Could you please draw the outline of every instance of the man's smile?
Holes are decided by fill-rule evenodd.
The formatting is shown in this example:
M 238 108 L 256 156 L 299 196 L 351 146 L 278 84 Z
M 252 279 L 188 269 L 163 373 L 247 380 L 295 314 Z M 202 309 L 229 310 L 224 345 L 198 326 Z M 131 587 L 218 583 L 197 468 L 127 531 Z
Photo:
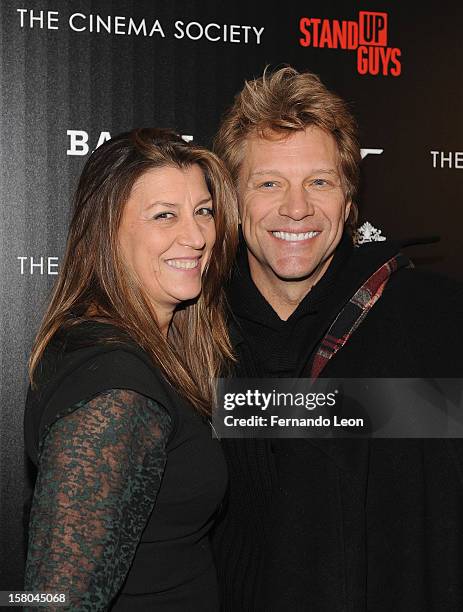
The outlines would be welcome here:
M 297 232 L 277 231 L 272 231 L 271 234 L 277 239 L 289 242 L 300 242 L 309 240 L 319 235 L 320 231 Z

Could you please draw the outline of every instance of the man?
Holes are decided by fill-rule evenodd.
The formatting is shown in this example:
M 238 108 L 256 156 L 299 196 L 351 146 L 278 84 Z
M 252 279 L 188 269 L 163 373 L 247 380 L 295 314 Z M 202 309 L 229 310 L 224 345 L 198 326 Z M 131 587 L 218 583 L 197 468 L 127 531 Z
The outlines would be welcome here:
M 463 288 L 450 280 L 408 266 L 397 245 L 388 241 L 354 248 L 351 236 L 357 218 L 355 200 L 358 184 L 360 155 L 354 119 L 341 99 L 329 91 L 316 76 L 286 67 L 246 84 L 222 122 L 214 148 L 228 166 L 237 185 L 243 242 L 229 293 L 232 316 L 231 327 L 238 359 L 237 377 L 316 377 L 339 378 L 462 377 L 461 351 Z M 460 440 L 416 439 L 405 440 L 223 439 L 223 444 L 229 465 L 230 485 L 225 512 L 214 539 L 225 611 L 408 612 L 463 610 L 463 452 Z

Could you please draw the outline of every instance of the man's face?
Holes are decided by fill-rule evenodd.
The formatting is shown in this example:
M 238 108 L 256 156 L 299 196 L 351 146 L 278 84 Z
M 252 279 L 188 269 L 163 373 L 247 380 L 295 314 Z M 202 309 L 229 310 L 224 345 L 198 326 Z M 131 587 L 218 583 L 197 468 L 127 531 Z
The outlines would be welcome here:
M 272 134 L 270 139 L 254 136 L 247 139 L 245 145 L 244 159 L 240 170 L 238 187 L 242 228 L 248 249 L 251 274 L 257 286 L 268 283 L 276 289 L 289 281 L 307 281 L 308 289 L 324 274 L 342 235 L 345 222 L 350 211 L 350 202 L 346 202 L 342 187 L 336 142 L 333 137 L 318 127 L 313 126 L 283 137 L 278 134 Z

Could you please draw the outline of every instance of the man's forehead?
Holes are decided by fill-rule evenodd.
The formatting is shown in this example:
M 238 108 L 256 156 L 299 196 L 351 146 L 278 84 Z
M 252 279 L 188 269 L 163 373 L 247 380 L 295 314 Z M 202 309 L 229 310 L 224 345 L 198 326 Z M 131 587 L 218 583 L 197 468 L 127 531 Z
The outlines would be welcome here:
M 267 130 L 263 132 L 253 132 L 244 140 L 242 152 L 242 164 L 247 167 L 264 162 L 268 159 L 274 159 L 275 163 L 282 162 L 286 159 L 300 160 L 319 157 L 323 166 L 334 167 L 338 166 L 338 152 L 335 140 L 332 135 L 316 126 L 310 126 L 304 130 L 290 131 L 282 131 Z
M 245 142 L 248 147 L 265 147 L 285 144 L 297 134 L 304 134 L 306 130 L 290 131 L 277 131 L 269 128 L 265 128 L 257 131 L 253 131 L 246 137 Z
M 280 148 L 289 145 L 305 144 L 315 142 L 319 142 L 330 143 L 336 146 L 335 140 L 331 133 L 317 126 L 312 125 L 300 130 L 292 130 L 276 131 L 269 128 L 252 132 L 246 137 L 244 142 L 248 147 L 271 148 L 275 147 Z

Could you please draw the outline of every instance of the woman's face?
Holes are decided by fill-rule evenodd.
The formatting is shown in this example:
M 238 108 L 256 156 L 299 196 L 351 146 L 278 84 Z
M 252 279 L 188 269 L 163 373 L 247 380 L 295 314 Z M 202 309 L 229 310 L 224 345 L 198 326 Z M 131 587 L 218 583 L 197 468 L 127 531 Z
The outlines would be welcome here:
M 180 302 L 196 298 L 201 290 L 201 276 L 210 256 L 215 240 L 215 225 L 213 215 L 213 203 L 201 169 L 197 164 L 184 169 L 169 166 L 148 170 L 135 182 L 125 206 L 119 231 L 119 241 L 124 259 L 137 276 L 158 314 L 171 313 Z

